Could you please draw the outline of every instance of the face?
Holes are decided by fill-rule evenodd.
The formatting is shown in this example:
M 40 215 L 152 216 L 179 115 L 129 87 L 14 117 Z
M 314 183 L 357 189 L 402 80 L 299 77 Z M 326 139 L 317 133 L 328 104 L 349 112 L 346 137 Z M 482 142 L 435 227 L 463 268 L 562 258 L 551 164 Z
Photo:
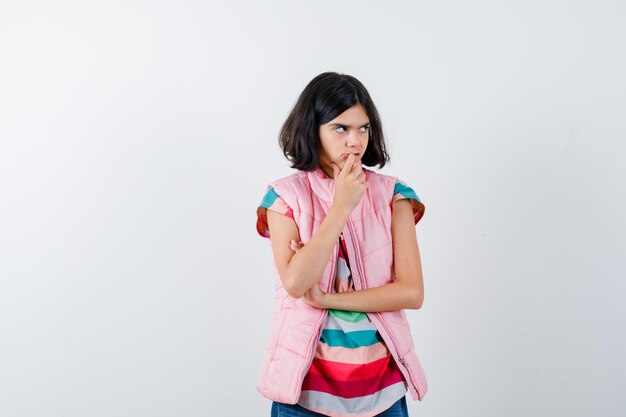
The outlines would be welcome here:
M 329 122 L 319 126 L 319 134 L 321 142 L 320 165 L 329 177 L 334 178 L 333 169 L 330 163 L 333 162 L 342 169 L 349 154 L 353 152 L 356 156 L 356 162 L 359 163 L 367 147 L 369 136 L 369 119 L 361 103 L 351 107 Z

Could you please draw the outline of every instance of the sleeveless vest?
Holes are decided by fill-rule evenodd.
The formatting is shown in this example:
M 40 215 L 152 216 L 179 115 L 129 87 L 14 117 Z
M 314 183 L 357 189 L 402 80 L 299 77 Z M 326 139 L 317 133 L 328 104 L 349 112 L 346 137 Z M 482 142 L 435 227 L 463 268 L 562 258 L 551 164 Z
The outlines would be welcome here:
M 298 400 L 304 378 L 312 362 L 328 310 L 310 306 L 300 299 L 293 298 L 285 291 L 274 262 L 275 275 L 275 299 L 270 328 L 270 334 L 256 387 L 259 392 L 270 400 L 294 405 Z M 362 167 L 369 185 L 360 202 L 351 213 L 343 230 L 355 291 L 384 285 L 394 280 L 393 252 L 391 230 L 391 204 L 397 177 L 381 174 Z M 319 166 L 314 172 L 299 171 L 269 184 L 293 211 L 293 215 L 302 242 L 306 244 L 317 230 L 324 219 L 333 202 L 334 179 L 328 177 Z M 408 384 L 413 400 L 422 400 L 427 390 L 427 383 L 423 369 L 415 351 L 408 321 L 404 310 L 397 311 L 366 313 L 379 331 Z M 330 293 L 337 264 L 339 246 L 337 242 L 319 282 L 321 289 Z

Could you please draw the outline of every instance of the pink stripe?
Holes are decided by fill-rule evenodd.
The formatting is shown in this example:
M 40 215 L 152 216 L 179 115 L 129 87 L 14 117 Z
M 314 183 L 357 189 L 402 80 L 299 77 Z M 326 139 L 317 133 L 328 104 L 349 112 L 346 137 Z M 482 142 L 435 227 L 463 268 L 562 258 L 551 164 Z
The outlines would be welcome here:
M 372 345 L 355 348 L 349 348 L 337 346 L 333 347 L 323 343 L 319 343 L 316 351 L 315 358 L 344 363 L 357 364 L 369 363 L 385 357 L 390 356 L 390 352 L 384 344 L 380 343 L 376 343 Z

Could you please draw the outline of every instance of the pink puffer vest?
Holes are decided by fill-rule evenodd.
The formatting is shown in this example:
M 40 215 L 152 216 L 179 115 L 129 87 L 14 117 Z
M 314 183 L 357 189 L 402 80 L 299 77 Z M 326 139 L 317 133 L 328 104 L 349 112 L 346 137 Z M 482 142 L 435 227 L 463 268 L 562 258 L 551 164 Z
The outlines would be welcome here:
M 313 359 L 328 310 L 311 307 L 302 300 L 291 297 L 284 289 L 274 263 L 276 275 L 275 286 L 276 293 L 269 338 L 256 389 L 270 400 L 294 405 L 298 401 L 303 380 Z M 342 232 L 347 248 L 355 290 L 381 286 L 393 280 L 394 276 L 391 224 L 391 205 L 396 177 L 381 174 L 362 167 L 368 182 L 368 186 L 361 201 L 352 212 Z M 300 234 L 300 240 L 305 244 L 310 240 L 322 222 L 332 204 L 334 189 L 334 179 L 328 178 L 321 167 L 311 172 L 299 171 L 269 184 L 291 209 Z M 428 390 L 424 372 L 415 351 L 409 325 L 404 310 L 399 311 L 366 313 L 379 331 L 407 381 L 412 398 L 421 401 Z M 336 269 L 339 247 L 337 243 L 318 285 L 325 291 L 330 291 Z M 259 208 L 257 214 L 264 215 L 263 208 Z

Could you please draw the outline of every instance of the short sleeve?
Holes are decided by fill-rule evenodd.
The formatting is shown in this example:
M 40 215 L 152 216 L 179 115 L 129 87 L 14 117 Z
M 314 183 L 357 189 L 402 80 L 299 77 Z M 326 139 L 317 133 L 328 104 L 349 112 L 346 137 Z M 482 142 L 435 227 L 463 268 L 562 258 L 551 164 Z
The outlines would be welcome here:
M 425 207 L 421 200 L 414 190 L 403 181 L 398 179 L 394 187 L 393 197 L 391 202 L 392 208 L 395 201 L 402 199 L 409 199 L 413 209 L 414 219 L 416 225 L 423 216 L 425 211 Z
M 275 191 L 273 187 L 268 187 L 268 188 L 261 202 L 257 208 L 257 217 L 256 228 L 259 235 L 265 238 L 270 238 L 269 230 L 267 222 L 266 211 L 268 209 L 272 210 L 285 215 L 293 219 L 294 219 L 293 212 L 292 210 L 285 202 Z

